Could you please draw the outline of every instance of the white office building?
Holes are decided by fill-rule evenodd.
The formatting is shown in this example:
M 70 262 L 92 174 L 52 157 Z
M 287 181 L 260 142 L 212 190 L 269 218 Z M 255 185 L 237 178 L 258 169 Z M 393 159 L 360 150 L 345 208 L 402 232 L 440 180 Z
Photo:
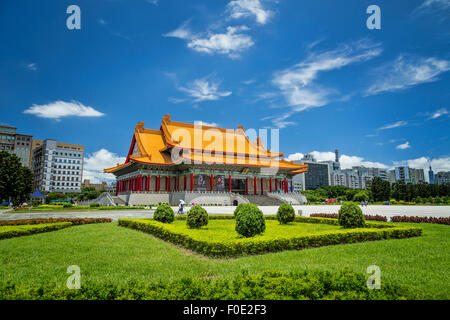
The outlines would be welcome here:
M 34 171 L 34 188 L 46 192 L 77 193 L 81 192 L 81 187 L 83 167 L 84 157 L 84 146 L 80 145 L 56 142 L 55 140 L 48 139 L 46 140 L 33 140 L 32 170 Z

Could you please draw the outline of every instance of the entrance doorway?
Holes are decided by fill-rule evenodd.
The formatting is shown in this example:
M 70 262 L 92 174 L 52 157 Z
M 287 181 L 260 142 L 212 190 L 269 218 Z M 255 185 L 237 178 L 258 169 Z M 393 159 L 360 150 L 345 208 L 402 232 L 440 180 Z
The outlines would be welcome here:
M 245 179 L 241 178 L 232 178 L 232 182 L 231 180 L 232 185 L 231 188 L 233 193 L 245 194 Z M 226 181 L 227 185 L 226 187 L 228 188 L 228 181 Z

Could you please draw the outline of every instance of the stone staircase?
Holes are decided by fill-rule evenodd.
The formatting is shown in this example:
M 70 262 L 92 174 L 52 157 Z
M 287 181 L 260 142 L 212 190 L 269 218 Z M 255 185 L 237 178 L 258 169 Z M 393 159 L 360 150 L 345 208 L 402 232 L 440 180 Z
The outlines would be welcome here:
M 245 195 L 244 197 L 251 203 L 252 203 L 259 206 L 278 206 L 282 204 L 283 202 L 281 200 L 264 195 Z

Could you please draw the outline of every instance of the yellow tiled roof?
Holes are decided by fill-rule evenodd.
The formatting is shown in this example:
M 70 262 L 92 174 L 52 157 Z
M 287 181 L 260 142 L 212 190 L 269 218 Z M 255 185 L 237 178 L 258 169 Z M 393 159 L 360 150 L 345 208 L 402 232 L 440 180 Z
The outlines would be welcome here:
M 257 143 L 249 140 L 241 126 L 236 130 L 189 124 L 170 120 L 170 115 L 165 115 L 160 130 L 145 129 L 142 121 L 136 126 L 132 145 L 126 163 L 103 170 L 110 173 L 129 165 L 132 161 L 142 163 L 158 165 L 172 165 L 188 159 L 200 163 L 220 163 L 232 165 L 271 167 L 296 170 L 300 172 L 307 170 L 307 165 L 299 165 L 288 161 L 277 159 L 284 155 L 280 153 L 273 153 L 265 149 L 258 138 Z M 183 156 L 179 159 L 172 160 L 170 153 L 175 148 Z

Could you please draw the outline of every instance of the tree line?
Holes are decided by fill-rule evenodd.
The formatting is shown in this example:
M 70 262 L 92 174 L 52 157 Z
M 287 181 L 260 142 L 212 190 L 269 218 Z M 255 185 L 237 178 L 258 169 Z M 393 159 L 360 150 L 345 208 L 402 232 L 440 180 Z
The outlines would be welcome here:
M 450 203 L 450 183 L 437 185 L 424 182 L 416 184 L 402 182 L 391 183 L 378 177 L 376 177 L 367 183 L 367 189 L 354 189 L 344 186 L 323 186 L 314 190 L 308 190 L 301 192 L 306 196 L 309 203 L 318 203 L 323 202 L 327 199 L 336 199 L 339 201 L 354 201 L 358 202 L 365 201 L 377 202 L 396 201 L 423 203 Z

